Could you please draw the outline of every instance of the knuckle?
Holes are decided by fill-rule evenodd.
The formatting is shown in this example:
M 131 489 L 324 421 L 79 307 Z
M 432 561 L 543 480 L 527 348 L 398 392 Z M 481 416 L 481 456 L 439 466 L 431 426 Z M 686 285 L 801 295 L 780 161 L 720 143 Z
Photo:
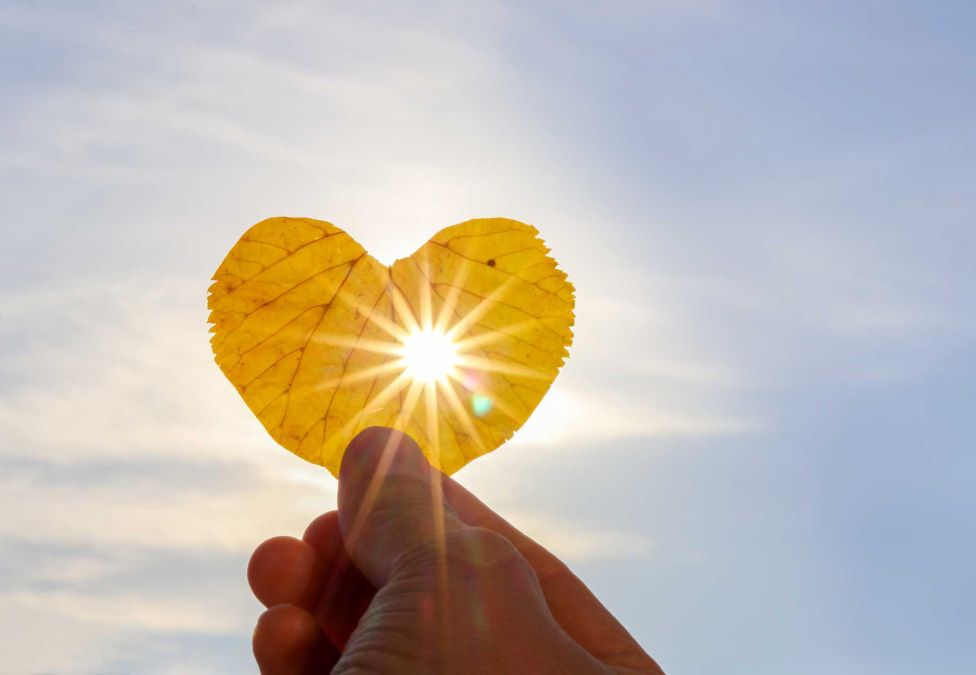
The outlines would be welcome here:
M 490 583 L 496 581 L 528 588 L 538 583 L 530 565 L 513 544 L 503 536 L 491 530 L 478 527 L 465 527 L 447 531 L 441 539 L 433 538 L 415 546 L 401 555 L 397 565 L 401 571 L 408 571 L 404 578 L 429 579 L 445 571 L 450 579 L 457 582 L 473 581 L 477 579 Z
M 512 543 L 503 536 L 489 529 L 478 527 L 468 527 L 449 532 L 446 537 L 446 551 L 449 561 L 463 570 L 477 570 L 482 572 L 499 571 L 507 572 L 529 570 L 527 563 Z

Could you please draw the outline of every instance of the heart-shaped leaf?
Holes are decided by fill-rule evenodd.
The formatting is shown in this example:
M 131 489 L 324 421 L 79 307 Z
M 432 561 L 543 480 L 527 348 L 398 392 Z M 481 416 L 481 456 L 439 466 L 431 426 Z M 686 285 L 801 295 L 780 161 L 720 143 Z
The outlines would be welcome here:
M 401 429 L 417 440 L 432 464 L 449 473 L 504 443 L 527 419 L 554 380 L 572 342 L 574 290 L 532 226 L 502 218 L 472 220 L 443 229 L 411 256 L 384 267 L 349 236 L 331 223 L 303 218 L 270 218 L 251 227 L 235 245 L 215 273 L 209 296 L 212 347 L 219 366 L 275 440 L 296 454 L 337 474 L 343 451 L 351 439 L 364 428 L 379 425 Z

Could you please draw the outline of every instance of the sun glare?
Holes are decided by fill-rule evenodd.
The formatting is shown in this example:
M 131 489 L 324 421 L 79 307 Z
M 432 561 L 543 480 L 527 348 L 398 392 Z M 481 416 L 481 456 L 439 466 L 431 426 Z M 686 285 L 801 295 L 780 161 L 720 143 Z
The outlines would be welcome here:
M 367 320 L 387 335 L 389 339 L 324 335 L 317 338 L 334 345 L 394 357 L 350 373 L 346 372 L 319 385 L 324 389 L 373 380 L 381 376 L 391 377 L 383 386 L 370 394 L 369 404 L 348 420 L 341 433 L 351 433 L 371 411 L 381 410 L 399 396 L 399 414 L 391 425 L 405 428 L 410 420 L 420 425 L 429 440 L 433 457 L 440 458 L 440 421 L 450 415 L 454 420 L 450 426 L 455 435 L 461 434 L 480 449 L 480 455 L 491 449 L 483 437 L 484 429 L 479 420 L 490 426 L 492 415 L 518 420 L 521 412 L 507 404 L 492 388 L 490 375 L 546 378 L 547 374 L 509 359 L 492 359 L 486 349 L 498 340 L 511 339 L 530 323 L 524 322 L 507 325 L 503 330 L 479 330 L 474 334 L 469 334 L 494 303 L 500 302 L 516 277 L 512 277 L 473 306 L 461 312 L 458 305 L 468 268 L 461 266 L 439 308 L 434 306 L 434 295 L 429 285 L 421 284 L 419 302 L 413 307 L 395 285 L 391 287 L 389 295 L 396 317 L 390 317 L 369 307 L 357 307 Z M 424 414 L 415 417 L 418 407 Z
M 402 348 L 402 359 L 407 374 L 415 380 L 426 383 L 442 381 L 450 374 L 458 362 L 457 346 L 449 336 L 442 332 L 430 329 L 423 329 L 413 333 L 405 339 Z

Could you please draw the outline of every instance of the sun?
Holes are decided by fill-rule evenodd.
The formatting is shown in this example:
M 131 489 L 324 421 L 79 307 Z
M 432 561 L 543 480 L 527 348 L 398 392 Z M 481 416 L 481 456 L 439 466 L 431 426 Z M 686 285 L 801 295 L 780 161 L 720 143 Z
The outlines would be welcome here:
M 427 328 L 414 331 L 405 337 L 400 351 L 403 366 L 407 375 L 416 381 L 426 383 L 445 382 L 459 363 L 458 347 L 452 338 L 444 332 L 431 328 Z
M 516 277 L 511 277 L 471 306 L 461 309 L 460 301 L 468 270 L 467 265 L 461 265 L 444 297 L 437 296 L 429 284 L 420 284 L 418 302 L 412 305 L 396 285 L 386 288 L 393 315 L 375 311 L 375 306 L 364 306 L 357 299 L 340 297 L 379 330 L 380 336 L 373 337 L 321 334 L 315 339 L 329 344 L 384 356 L 381 362 L 352 371 L 346 371 L 317 385 L 324 390 L 384 378 L 384 385 L 369 393 L 368 402 L 335 433 L 346 436 L 361 427 L 366 416 L 396 406 L 395 420 L 387 418 L 386 425 L 402 429 L 415 422 L 429 441 L 432 461 L 439 462 L 442 420 L 448 419 L 452 432 L 465 436 L 484 455 L 490 443 L 483 436 L 493 423 L 490 418 L 498 415 L 517 421 L 522 412 L 508 404 L 492 387 L 491 375 L 546 379 L 548 374 L 512 360 L 491 358 L 491 349 L 496 341 L 516 338 L 532 321 L 519 321 L 489 330 L 481 327 L 473 331 L 493 305 L 503 301 Z M 422 272 L 429 269 L 423 260 L 420 264 Z

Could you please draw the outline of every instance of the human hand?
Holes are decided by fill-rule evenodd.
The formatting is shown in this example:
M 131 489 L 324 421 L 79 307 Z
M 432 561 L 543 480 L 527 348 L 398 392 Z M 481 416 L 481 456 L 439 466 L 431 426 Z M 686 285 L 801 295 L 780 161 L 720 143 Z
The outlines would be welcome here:
M 340 471 L 338 510 L 323 514 L 311 523 L 301 540 L 279 536 L 262 543 L 253 553 L 247 574 L 253 592 L 268 609 L 259 617 L 253 638 L 254 653 L 262 673 L 276 675 L 323 673 L 642 673 L 664 675 L 658 666 L 574 574 L 556 557 L 494 513 L 458 483 L 431 468 L 414 441 L 400 432 L 378 427 L 365 430 L 354 439 L 345 454 Z

